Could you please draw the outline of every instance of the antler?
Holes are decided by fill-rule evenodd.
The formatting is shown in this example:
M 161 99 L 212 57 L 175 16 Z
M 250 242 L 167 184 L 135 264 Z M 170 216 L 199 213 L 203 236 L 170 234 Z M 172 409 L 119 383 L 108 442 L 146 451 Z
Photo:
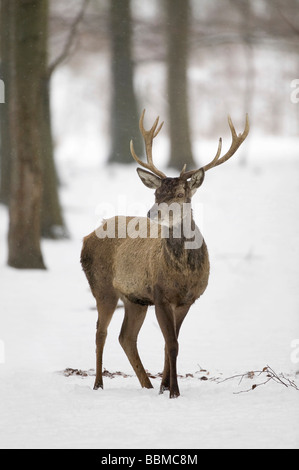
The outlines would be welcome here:
M 202 168 L 205 171 L 222 164 L 232 157 L 237 150 L 246 138 L 249 132 L 250 127 L 249 122 L 248 114 L 246 114 L 246 120 L 244 132 L 237 135 L 230 116 L 228 116 L 228 121 L 232 136 L 232 142 L 230 147 L 227 153 L 220 158 L 222 147 L 222 138 L 219 139 L 218 149 L 216 154 L 213 160 Z M 184 167 L 180 176 L 185 179 L 191 178 L 190 177 L 199 170 L 193 170 L 185 173 Z
M 158 135 L 164 123 L 163 121 L 157 129 L 159 118 L 158 116 L 151 129 L 147 131 L 144 128 L 143 124 L 145 112 L 145 109 L 144 109 L 141 116 L 139 121 L 139 125 L 140 131 L 144 139 L 146 149 L 147 163 L 140 160 L 136 154 L 134 148 L 132 139 L 130 142 L 130 147 L 131 153 L 135 161 L 140 165 L 148 169 L 153 173 L 162 178 L 166 178 L 166 175 L 155 167 L 153 163 L 152 154 L 152 149 L 153 139 Z

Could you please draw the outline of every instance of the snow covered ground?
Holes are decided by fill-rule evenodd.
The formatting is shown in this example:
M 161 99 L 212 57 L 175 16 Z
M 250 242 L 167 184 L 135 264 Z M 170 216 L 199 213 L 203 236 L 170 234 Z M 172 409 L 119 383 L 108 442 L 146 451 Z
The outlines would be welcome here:
M 61 195 L 71 239 L 59 242 L 43 241 L 42 247 L 48 269 L 44 272 L 20 271 L 6 267 L 6 241 L 8 222 L 6 209 L 0 206 L 0 341 L 5 357 L 0 357 L 0 448 L 83 448 L 116 449 L 290 448 L 299 447 L 299 392 L 293 388 L 287 388 L 272 381 L 246 393 L 235 393 L 249 389 L 258 379 L 230 380 L 219 383 L 212 378 L 222 379 L 254 370 L 260 370 L 268 364 L 278 373 L 283 373 L 299 385 L 299 298 L 298 294 L 299 264 L 299 178 L 298 141 L 274 138 L 263 141 L 252 135 L 249 145 L 249 165 L 244 167 L 238 166 L 237 156 L 228 163 L 207 173 L 205 182 L 193 199 L 194 215 L 202 230 L 210 252 L 211 274 L 209 286 L 205 294 L 191 309 L 181 329 L 178 373 L 186 377 L 178 379 L 182 397 L 170 401 L 167 393 L 159 395 L 160 378 L 152 379 L 154 390 L 142 390 L 118 342 L 123 313 L 123 308 L 117 309 L 110 326 L 104 356 L 104 367 L 111 372 L 120 371 L 129 376 L 105 377 L 104 390 L 92 391 L 94 377 L 65 376 L 60 372 L 67 368 L 89 370 L 95 367 L 94 344 L 96 317 L 95 305 L 79 262 L 82 238 L 94 229 L 101 218 L 118 212 L 142 215 L 153 203 L 153 193 L 138 180 L 134 164 L 129 168 L 84 164 L 81 148 L 74 152 L 74 158 L 59 162 L 63 183 Z M 155 318 L 154 309 L 150 308 L 139 338 L 139 350 L 145 368 L 155 375 L 162 370 L 164 343 Z M 207 162 L 214 155 L 217 137 L 215 142 L 197 146 Z M 209 380 L 198 380 L 204 374 Z

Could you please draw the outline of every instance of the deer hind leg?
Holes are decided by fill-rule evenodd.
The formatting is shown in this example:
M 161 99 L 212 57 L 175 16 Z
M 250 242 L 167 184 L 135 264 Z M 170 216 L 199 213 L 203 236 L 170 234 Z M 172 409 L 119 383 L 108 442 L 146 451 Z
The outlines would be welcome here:
M 119 337 L 119 341 L 127 356 L 138 378 L 140 383 L 143 388 L 153 388 L 153 387 L 141 362 L 137 348 L 137 337 L 146 315 L 147 310 L 147 306 L 144 306 L 127 301 L 125 303 L 125 314 L 124 319 Z
M 165 391 L 170 389 L 170 360 L 167 349 L 166 344 L 165 345 L 165 352 L 164 367 L 162 376 L 162 380 L 160 388 L 160 392 L 161 394 Z M 174 312 L 175 320 L 176 336 L 178 340 L 178 338 L 179 334 L 182 323 L 189 310 L 190 306 L 183 306 L 181 307 L 177 307 Z
M 102 363 L 103 351 L 107 335 L 107 330 L 114 312 L 116 308 L 118 300 L 118 296 L 114 293 L 111 293 L 108 297 L 107 292 L 105 296 L 97 299 L 98 319 L 97 323 L 96 340 L 96 377 L 94 385 L 94 390 L 98 390 L 99 388 L 103 388 L 102 370 L 103 366 Z

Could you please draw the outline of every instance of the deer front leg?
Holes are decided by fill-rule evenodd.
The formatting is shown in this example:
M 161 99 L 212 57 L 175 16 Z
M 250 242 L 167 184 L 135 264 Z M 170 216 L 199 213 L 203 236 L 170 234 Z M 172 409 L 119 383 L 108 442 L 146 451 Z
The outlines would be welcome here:
M 160 394 L 162 394 L 170 389 L 170 365 L 169 358 L 166 346 L 166 344 L 165 343 L 164 354 L 164 366 L 163 371 L 161 384 L 160 389 Z
M 159 286 L 156 286 L 154 291 L 155 293 L 155 304 L 156 316 L 163 335 L 165 340 L 165 353 L 167 354 L 169 362 L 169 382 L 170 398 L 177 398 L 180 394 L 177 379 L 177 358 L 179 346 L 177 339 L 176 326 L 174 313 L 170 304 L 164 297 L 163 292 Z M 161 392 L 168 387 L 166 387 L 166 375 L 168 375 L 168 370 L 166 361 L 165 359 L 166 373 L 163 380 L 162 378 Z
M 112 296 L 107 300 L 102 300 L 98 299 L 97 302 L 98 316 L 96 336 L 96 377 L 94 385 L 94 390 L 98 390 L 99 388 L 103 388 L 102 369 L 102 363 L 103 351 L 107 335 L 107 329 L 109 325 L 117 304 L 118 299 L 116 296 Z
M 161 385 L 160 389 L 160 393 L 162 393 L 167 390 L 169 390 L 170 384 L 170 363 L 166 345 L 165 346 L 165 355 L 164 366 Z M 174 312 L 176 332 L 177 338 L 178 339 L 181 326 L 190 308 L 190 305 L 184 305 L 186 306 L 181 306 L 176 308 Z

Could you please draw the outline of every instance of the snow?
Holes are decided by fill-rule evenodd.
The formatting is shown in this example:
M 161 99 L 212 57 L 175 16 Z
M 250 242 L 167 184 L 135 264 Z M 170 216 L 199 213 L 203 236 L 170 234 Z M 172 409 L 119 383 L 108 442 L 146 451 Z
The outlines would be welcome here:
M 178 366 L 181 397 L 170 401 L 167 393 L 159 395 L 160 378 L 151 379 L 155 389 L 142 390 L 118 341 L 123 314 L 123 308 L 117 309 L 110 326 L 104 356 L 104 367 L 111 372 L 121 371 L 129 376 L 104 377 L 104 390 L 92 391 L 94 377 L 65 376 L 60 372 L 69 367 L 87 370 L 95 367 L 94 341 L 96 317 L 95 305 L 79 262 L 82 238 L 96 227 L 102 212 L 128 209 L 128 213 L 140 213 L 152 205 L 153 193 L 141 185 L 134 168 L 74 165 L 71 173 L 62 164 L 61 169 L 64 179 L 61 195 L 71 239 L 59 242 L 43 241 L 42 246 L 48 271 L 18 271 L 6 266 L 6 241 L 8 218 L 5 208 L 0 206 L 1 254 L 0 340 L 5 349 L 5 361 L 0 364 L 0 448 L 193 449 L 216 448 L 299 448 L 299 392 L 272 382 L 245 393 L 235 393 L 248 390 L 255 380 L 216 382 L 213 377 L 225 378 L 252 370 L 260 370 L 268 364 L 278 373 L 282 372 L 298 383 L 298 355 L 292 346 L 299 337 L 298 302 L 298 188 L 298 158 L 296 142 L 276 138 L 268 139 L 265 148 L 254 137 L 250 143 L 249 166 L 239 167 L 236 158 L 225 166 L 209 171 L 203 186 L 193 198 L 195 219 L 199 221 L 209 249 L 211 261 L 211 279 L 206 293 L 191 309 L 181 329 Z M 150 308 L 139 338 L 139 349 L 144 366 L 153 374 L 160 372 L 163 364 L 163 340 L 155 318 L 154 309 Z M 199 380 L 199 368 L 206 368 L 209 380 Z
M 0 448 L 194 449 L 215 448 L 299 448 L 299 391 L 272 382 L 245 393 L 257 379 L 231 380 L 219 383 L 212 378 L 223 379 L 252 370 L 261 370 L 267 365 L 299 384 L 299 303 L 298 299 L 299 251 L 299 181 L 298 138 L 260 135 L 254 123 L 247 141 L 230 162 L 207 173 L 205 181 L 193 199 L 194 216 L 206 240 L 210 254 L 211 274 L 208 288 L 202 298 L 193 305 L 181 329 L 178 363 L 180 397 L 170 401 L 167 393 L 159 395 L 160 378 L 151 379 L 155 389 L 142 390 L 118 341 L 123 315 L 122 307 L 116 310 L 110 326 L 104 353 L 104 367 L 111 372 L 121 371 L 128 376 L 104 377 L 104 390 L 93 391 L 93 375 L 64 377 L 62 371 L 69 367 L 87 371 L 95 367 L 95 328 L 97 316 L 93 299 L 79 261 L 83 237 L 96 228 L 103 217 L 110 217 L 116 214 L 144 215 L 153 204 L 153 193 L 140 182 L 134 166 L 105 166 L 108 144 L 103 113 L 107 106 L 107 97 L 100 111 L 94 96 L 94 89 L 65 71 L 54 76 L 54 93 L 56 157 L 62 184 L 60 191 L 65 216 L 71 239 L 62 241 L 43 241 L 41 245 L 48 271 L 18 271 L 6 266 L 8 218 L 7 210 L 0 205 L 0 280 Z M 151 306 L 138 339 L 139 352 L 145 368 L 153 374 L 161 372 L 164 360 L 163 339 Z M 207 163 L 215 155 L 218 134 L 213 141 L 193 142 L 196 153 Z M 169 145 L 164 133 L 154 147 L 161 163 L 166 164 Z M 199 380 L 201 368 L 206 370 L 207 381 Z M 246 152 L 248 164 L 241 166 L 238 162 Z M 228 134 L 223 142 L 223 148 L 229 148 Z M 104 69 L 99 68 L 97 74 L 105 76 Z M 150 108 L 147 118 L 150 123 L 152 112 Z

